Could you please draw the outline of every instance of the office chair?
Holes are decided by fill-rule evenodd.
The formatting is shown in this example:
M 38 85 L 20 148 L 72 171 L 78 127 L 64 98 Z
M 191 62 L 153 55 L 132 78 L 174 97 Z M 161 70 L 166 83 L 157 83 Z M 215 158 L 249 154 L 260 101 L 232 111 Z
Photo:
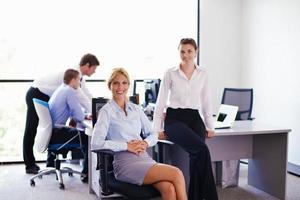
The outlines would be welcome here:
M 44 169 L 39 171 L 39 173 L 30 178 L 30 185 L 35 187 L 35 183 L 34 179 L 38 177 L 42 179 L 42 176 L 47 174 L 56 173 L 56 177 L 59 183 L 59 188 L 63 189 L 65 188 L 62 177 L 62 173 L 68 173 L 69 176 L 73 176 L 73 174 L 77 174 L 82 175 L 82 173 L 74 170 L 68 167 L 60 168 L 61 162 L 58 157 L 59 154 L 63 154 L 62 155 L 65 159 L 68 152 L 74 149 L 82 148 L 80 132 L 77 129 L 65 126 L 57 127 L 53 126 L 48 103 L 38 99 L 33 98 L 33 101 L 39 120 L 35 142 L 35 149 L 39 152 L 43 152 L 48 149 L 49 152 L 56 156 L 54 164 L 55 167 L 48 167 Z M 78 134 L 66 142 L 64 143 L 50 143 L 52 134 L 55 131 L 59 129 L 59 128 L 72 129 L 78 133 Z M 78 140 L 79 138 L 79 143 L 74 140 Z
M 97 154 L 97 165 L 96 169 L 99 170 L 100 176 L 99 184 L 101 185 L 101 193 L 105 198 L 109 198 L 111 194 L 117 193 L 122 195 L 124 199 L 135 200 L 146 200 L 152 198 L 159 197 L 160 193 L 151 185 L 147 185 L 141 186 L 133 184 L 120 181 L 115 178 L 113 170 L 113 164 L 112 166 L 114 152 L 110 150 L 101 149 L 99 150 L 93 150 L 91 151 Z M 93 125 L 97 122 L 98 111 L 104 106 L 108 99 L 100 98 L 93 98 L 92 103 Z
M 238 106 L 238 112 L 235 120 L 253 120 L 252 115 L 251 117 L 252 112 L 253 102 L 253 89 L 251 88 L 247 89 L 243 88 L 224 88 L 224 90 L 221 103 L 224 104 Z M 233 160 L 226 161 L 220 161 L 216 162 L 216 174 L 217 184 L 221 184 L 223 188 L 228 187 L 237 186 L 238 184 L 240 162 L 247 164 L 247 161 Z
M 255 119 L 251 117 L 252 112 L 253 100 L 253 90 L 252 88 L 248 89 L 234 88 L 224 88 L 223 96 L 222 99 L 221 103 L 224 104 L 238 106 L 238 112 L 236 118 L 236 120 L 252 120 Z

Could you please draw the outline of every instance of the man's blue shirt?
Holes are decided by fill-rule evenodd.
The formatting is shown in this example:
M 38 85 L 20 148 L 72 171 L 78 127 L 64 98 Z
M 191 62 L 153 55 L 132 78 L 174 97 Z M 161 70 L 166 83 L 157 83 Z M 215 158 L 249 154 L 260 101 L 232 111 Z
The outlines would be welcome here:
M 63 83 L 63 84 L 58 87 L 55 91 L 51 97 L 49 101 L 49 106 L 50 112 L 53 122 L 54 126 L 56 124 L 60 124 L 65 125 L 67 121 L 70 117 L 76 121 L 83 121 L 85 117 L 84 110 L 80 103 L 78 94 L 76 90 L 68 85 L 67 85 Z

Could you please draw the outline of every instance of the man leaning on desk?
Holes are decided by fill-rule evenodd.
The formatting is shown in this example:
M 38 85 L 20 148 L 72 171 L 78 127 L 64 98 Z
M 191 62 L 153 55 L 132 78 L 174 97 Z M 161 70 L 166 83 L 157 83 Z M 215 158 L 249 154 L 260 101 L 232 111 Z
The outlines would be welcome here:
M 88 113 L 85 113 L 83 108 L 80 103 L 78 94 L 76 90 L 80 87 L 80 75 L 78 71 L 73 69 L 67 69 L 64 75 L 63 84 L 58 87 L 55 91 L 51 97 L 49 101 L 49 107 L 52 120 L 55 126 L 65 125 L 68 119 L 71 118 L 77 122 L 81 122 L 86 119 L 91 120 L 92 116 Z M 71 128 L 67 128 L 63 126 L 54 130 L 51 137 L 50 143 L 57 143 L 56 141 L 62 142 L 66 142 L 72 138 L 77 135 L 77 129 Z M 88 138 L 84 131 L 80 131 L 81 135 L 81 141 L 83 145 L 84 160 L 82 173 L 81 180 L 86 183 L 88 180 Z M 55 156 L 48 152 L 47 167 L 54 167 L 54 162 Z M 78 137 L 78 141 L 76 142 L 80 142 Z
M 33 103 L 32 99 L 35 98 L 48 102 L 55 89 L 57 89 L 63 82 L 63 77 L 65 70 L 61 70 L 50 74 L 47 74 L 40 78 L 35 80 L 32 85 L 27 92 L 26 95 L 27 112 L 23 142 L 23 155 L 25 166 L 26 173 L 33 174 L 37 174 L 40 168 L 35 162 L 35 158 L 33 152 L 33 148 L 39 120 Z M 80 104 L 89 112 L 91 112 L 91 102 L 92 96 L 87 87 L 86 89 L 84 76 L 90 76 L 95 73 L 97 66 L 99 66 L 99 62 L 96 56 L 92 54 L 85 54 L 81 59 L 78 67 L 76 67 L 80 74 L 80 78 L 81 82 L 80 84 L 80 88 L 76 90 L 80 97 Z

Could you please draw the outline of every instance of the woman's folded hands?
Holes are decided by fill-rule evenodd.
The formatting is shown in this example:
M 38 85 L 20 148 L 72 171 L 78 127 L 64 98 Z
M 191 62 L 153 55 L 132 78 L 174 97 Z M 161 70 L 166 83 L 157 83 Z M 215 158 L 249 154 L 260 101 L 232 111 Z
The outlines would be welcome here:
M 148 143 L 146 141 L 142 140 L 132 140 L 128 142 L 127 143 L 127 149 L 128 151 L 136 154 L 139 155 L 145 152 L 148 147 Z

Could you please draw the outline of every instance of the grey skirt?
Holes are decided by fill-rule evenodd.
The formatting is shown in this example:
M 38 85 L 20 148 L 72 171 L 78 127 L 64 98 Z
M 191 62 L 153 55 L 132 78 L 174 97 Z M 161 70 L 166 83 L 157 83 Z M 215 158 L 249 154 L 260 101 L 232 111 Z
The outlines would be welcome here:
M 137 155 L 128 151 L 124 151 L 120 152 L 117 152 L 114 156 L 113 166 L 114 168 L 114 173 L 117 180 L 139 185 L 143 185 L 142 184 L 146 175 L 148 171 L 152 166 L 156 164 L 156 161 L 155 161 L 149 156 L 147 152 L 144 153 L 140 155 Z

